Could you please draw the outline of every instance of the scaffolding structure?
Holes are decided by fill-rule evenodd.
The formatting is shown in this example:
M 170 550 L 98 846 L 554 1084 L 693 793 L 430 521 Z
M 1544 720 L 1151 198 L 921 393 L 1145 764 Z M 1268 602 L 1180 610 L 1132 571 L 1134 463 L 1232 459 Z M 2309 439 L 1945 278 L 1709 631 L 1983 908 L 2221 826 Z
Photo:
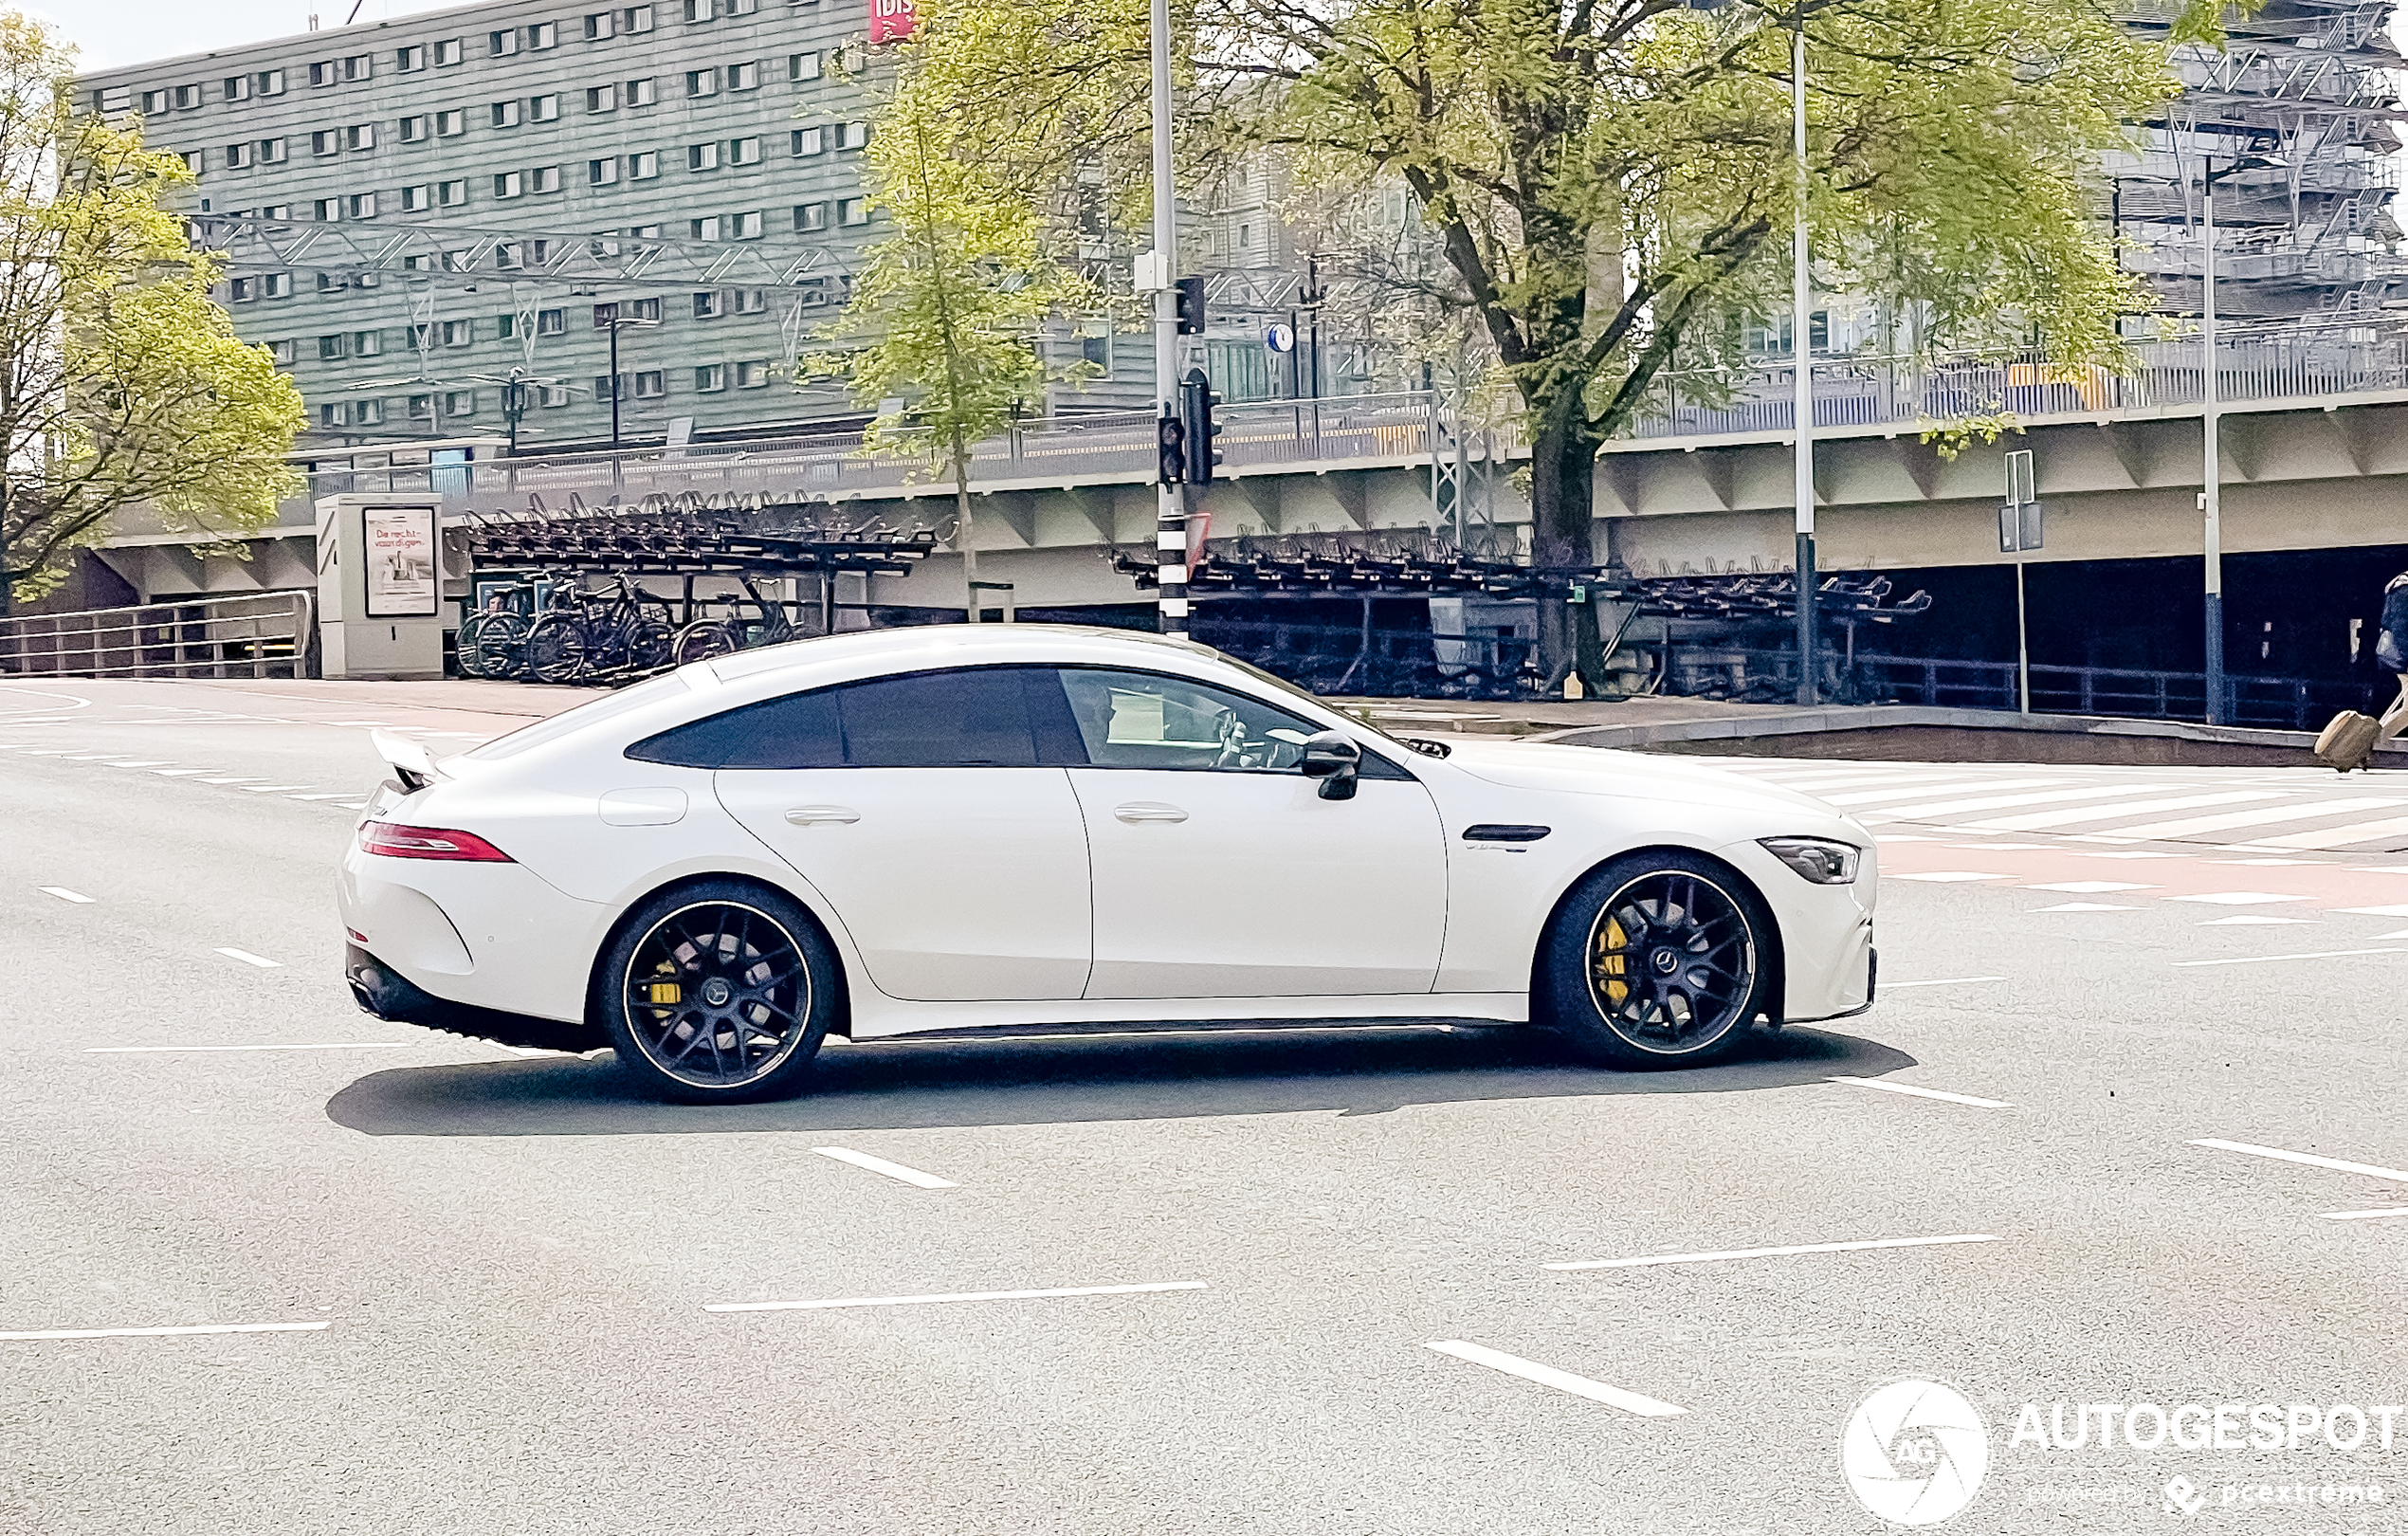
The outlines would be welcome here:
M 2217 313 L 2235 321 L 2329 320 L 2376 312 L 2408 291 L 2408 273 L 2396 251 L 2401 233 L 2391 206 L 2398 190 L 2399 71 L 2408 67 L 2389 34 L 2394 0 L 2270 0 L 2261 9 L 2231 21 L 2225 49 L 2185 44 L 2172 57 L 2184 89 L 2145 123 L 2143 147 L 2110 165 L 2116 233 L 2138 247 L 2125 252 L 2126 267 L 2146 276 L 2172 316 L 2201 314 L 2204 263 L 2202 190 L 2213 185 Z M 2145 35 L 2165 37 L 2179 9 L 2164 0 L 2124 9 L 2125 24 Z

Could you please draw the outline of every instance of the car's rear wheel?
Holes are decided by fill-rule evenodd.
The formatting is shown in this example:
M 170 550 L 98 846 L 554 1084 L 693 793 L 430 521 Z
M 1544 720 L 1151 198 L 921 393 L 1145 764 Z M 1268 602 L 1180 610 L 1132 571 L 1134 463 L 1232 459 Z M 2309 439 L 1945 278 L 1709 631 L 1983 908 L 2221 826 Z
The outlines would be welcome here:
M 594 981 L 594 1006 L 626 1070 L 654 1096 L 686 1103 L 747 1102 L 798 1094 L 841 1000 L 835 960 L 817 925 L 791 900 L 756 887 L 727 881 L 689 887 L 655 897 L 631 915 L 603 958 Z
M 1742 1043 L 1758 1014 L 1776 1009 L 1774 923 L 1760 897 L 1725 867 L 1697 856 L 1669 850 L 1624 856 L 1591 873 L 1568 896 L 1545 942 L 1540 978 L 1546 1013 L 1586 1056 L 1606 1065 L 1638 1068 L 1703 1065 L 1723 1058 Z

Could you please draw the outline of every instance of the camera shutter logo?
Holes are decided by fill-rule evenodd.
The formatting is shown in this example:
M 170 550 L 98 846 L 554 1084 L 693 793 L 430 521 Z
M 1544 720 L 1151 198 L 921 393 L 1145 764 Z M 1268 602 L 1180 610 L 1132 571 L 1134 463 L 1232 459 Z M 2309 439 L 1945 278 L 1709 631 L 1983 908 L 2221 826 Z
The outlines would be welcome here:
M 1986 1428 L 1970 1401 L 1950 1386 L 1921 1380 L 1901 1380 L 1878 1387 L 1858 1403 L 1847 1420 L 1841 1439 L 1841 1469 L 1856 1499 L 1870 1513 L 1890 1524 L 1911 1527 L 1938 1526 L 1971 1503 L 1984 1479 L 1990 1454 Z

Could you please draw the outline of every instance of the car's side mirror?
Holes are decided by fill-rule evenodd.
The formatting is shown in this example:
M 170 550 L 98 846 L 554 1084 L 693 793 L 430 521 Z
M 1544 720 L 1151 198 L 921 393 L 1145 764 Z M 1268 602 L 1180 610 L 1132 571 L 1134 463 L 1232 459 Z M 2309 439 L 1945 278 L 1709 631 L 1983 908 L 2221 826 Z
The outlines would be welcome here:
M 1335 730 L 1319 733 L 1304 741 L 1300 767 L 1304 776 L 1321 780 L 1318 793 L 1322 798 L 1337 800 L 1352 798 L 1356 795 L 1360 750 L 1345 734 Z

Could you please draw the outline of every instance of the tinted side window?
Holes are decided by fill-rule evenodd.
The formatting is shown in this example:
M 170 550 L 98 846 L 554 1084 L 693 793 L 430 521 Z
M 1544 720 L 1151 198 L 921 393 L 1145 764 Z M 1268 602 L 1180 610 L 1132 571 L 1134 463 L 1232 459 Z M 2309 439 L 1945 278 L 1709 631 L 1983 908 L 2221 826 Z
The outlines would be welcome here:
M 1023 690 L 1023 668 L 974 668 L 900 676 L 849 685 L 832 690 L 839 702 L 848 765 L 855 767 L 1032 766 L 1038 762 Z
M 1052 668 L 986 667 L 874 679 L 763 702 L 666 731 L 629 747 L 627 756 L 635 760 L 710 769 L 767 769 L 1064 765 L 1085 762 Z
M 1257 700 L 1206 685 L 1153 674 L 1092 668 L 1065 668 L 1060 677 L 1089 763 L 1101 767 L 1289 771 L 1296 767 L 1304 741 L 1318 729 L 1311 722 Z
M 760 702 L 663 732 L 629 746 L 625 756 L 634 760 L 706 769 L 831 768 L 845 765 L 835 693 L 824 690 Z

